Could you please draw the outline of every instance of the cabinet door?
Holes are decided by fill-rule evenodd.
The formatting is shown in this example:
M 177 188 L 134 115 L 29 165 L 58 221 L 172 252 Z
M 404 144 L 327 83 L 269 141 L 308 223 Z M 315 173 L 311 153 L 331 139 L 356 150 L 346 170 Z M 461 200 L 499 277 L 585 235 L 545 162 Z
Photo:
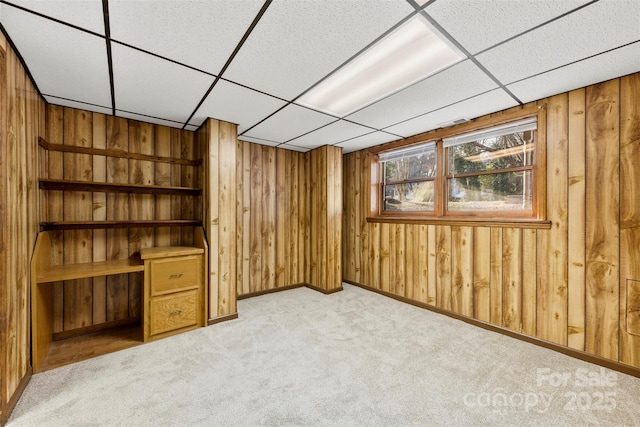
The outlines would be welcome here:
M 150 335 L 154 335 L 191 326 L 196 326 L 198 323 L 198 317 L 197 313 L 198 301 L 197 289 L 188 291 L 152 298 L 150 305 L 151 316 Z
M 151 295 L 155 296 L 190 289 L 198 288 L 198 267 L 197 256 L 186 256 L 151 261 L 150 270 Z

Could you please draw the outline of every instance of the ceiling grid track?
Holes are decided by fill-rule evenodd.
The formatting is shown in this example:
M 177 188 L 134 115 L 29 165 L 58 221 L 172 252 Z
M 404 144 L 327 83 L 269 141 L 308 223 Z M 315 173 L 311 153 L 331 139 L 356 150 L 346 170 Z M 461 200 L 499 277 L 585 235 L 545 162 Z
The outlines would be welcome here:
M 220 71 L 215 78 L 213 82 L 186 121 L 183 126 L 182 129 L 186 128 L 191 120 L 218 82 L 248 38 L 268 8 L 271 4 L 273 0 L 266 0 L 259 12 L 252 22 Z
M 108 67 L 110 88 L 112 115 L 116 116 L 116 108 L 115 89 L 113 67 L 113 61 L 111 45 L 110 28 L 109 11 L 108 4 L 108 0 L 102 0 L 103 11 L 105 32 L 105 37 L 107 56 Z

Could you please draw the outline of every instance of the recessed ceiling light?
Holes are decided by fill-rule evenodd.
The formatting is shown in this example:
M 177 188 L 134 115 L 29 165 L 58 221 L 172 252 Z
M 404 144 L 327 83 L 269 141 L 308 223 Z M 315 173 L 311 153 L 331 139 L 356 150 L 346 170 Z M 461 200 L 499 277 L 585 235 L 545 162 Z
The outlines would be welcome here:
M 428 23 L 422 16 L 418 15 L 411 19 L 320 83 L 295 102 L 336 116 L 343 117 L 388 95 L 398 91 L 465 58 L 465 56 L 446 41 Z

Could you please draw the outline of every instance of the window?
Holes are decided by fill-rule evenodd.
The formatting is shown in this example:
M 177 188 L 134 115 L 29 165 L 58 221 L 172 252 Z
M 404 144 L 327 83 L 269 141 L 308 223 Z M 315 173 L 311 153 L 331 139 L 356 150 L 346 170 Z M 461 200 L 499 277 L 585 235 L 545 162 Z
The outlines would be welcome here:
M 451 129 L 438 131 L 439 137 L 431 140 L 378 153 L 377 165 L 380 175 L 377 198 L 380 202 L 378 216 L 386 217 L 421 218 L 483 219 L 487 220 L 522 219 L 538 220 L 538 203 L 540 187 L 536 182 L 544 173 L 540 166 L 544 161 L 544 150 L 537 150 L 537 115 L 519 120 L 456 134 Z
M 435 206 L 435 183 L 437 164 L 436 142 L 430 142 L 413 147 L 402 149 L 387 153 L 382 153 L 379 158 L 382 165 L 383 181 L 383 210 L 387 212 L 434 212 Z
M 520 213 L 531 217 L 533 205 L 533 175 L 536 120 L 534 118 L 482 131 L 443 139 L 443 146 L 446 151 L 446 192 L 447 196 L 445 210 L 448 213 L 458 212 L 473 213 L 485 212 Z

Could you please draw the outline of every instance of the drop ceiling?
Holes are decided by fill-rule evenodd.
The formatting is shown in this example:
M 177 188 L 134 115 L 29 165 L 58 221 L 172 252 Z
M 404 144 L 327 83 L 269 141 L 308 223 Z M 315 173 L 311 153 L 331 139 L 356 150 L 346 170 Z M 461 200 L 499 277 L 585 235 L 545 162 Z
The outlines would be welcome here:
M 462 118 L 472 118 L 580 87 L 640 71 L 640 1 L 636 0 L 305 0 L 281 0 L 265 1 L 235 0 L 190 1 L 182 0 L 146 1 L 124 0 L 0 0 L 0 21 L 3 31 L 19 54 L 46 102 L 191 130 L 195 130 L 209 117 L 236 123 L 242 140 L 304 152 L 326 144 L 341 146 L 346 153 L 414 135 Z M 297 99 L 358 54 L 416 15 L 421 15 L 467 58 L 429 77 L 341 118 L 299 105 Z

